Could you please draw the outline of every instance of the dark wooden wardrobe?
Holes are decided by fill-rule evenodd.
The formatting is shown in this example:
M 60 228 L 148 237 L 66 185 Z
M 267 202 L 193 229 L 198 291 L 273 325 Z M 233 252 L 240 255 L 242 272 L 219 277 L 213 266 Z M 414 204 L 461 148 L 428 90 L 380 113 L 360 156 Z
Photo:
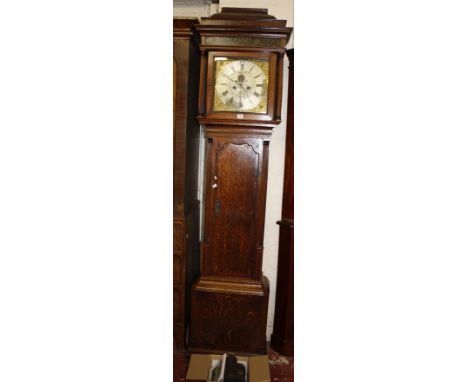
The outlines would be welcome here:
M 190 288 L 199 273 L 200 254 L 199 245 L 199 232 L 200 204 L 198 198 L 198 178 L 200 127 L 196 118 L 199 81 L 199 54 L 192 27 L 198 20 L 194 19 L 173 19 L 173 101 L 174 105 L 173 124 L 173 333 L 174 345 L 177 350 L 184 350 L 186 346 L 187 330 L 189 324 L 190 302 Z
M 286 137 L 285 164 L 283 190 L 282 213 L 282 218 L 278 223 L 280 227 L 278 262 L 278 269 L 275 305 L 274 326 L 271 341 L 271 347 L 280 353 L 286 355 L 294 355 L 294 48 L 287 51 L 289 62 L 289 77 Z

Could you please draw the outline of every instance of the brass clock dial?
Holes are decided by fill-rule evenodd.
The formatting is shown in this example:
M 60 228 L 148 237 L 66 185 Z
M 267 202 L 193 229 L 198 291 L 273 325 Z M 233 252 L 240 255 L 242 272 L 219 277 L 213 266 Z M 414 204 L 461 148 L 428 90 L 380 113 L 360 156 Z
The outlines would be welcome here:
M 268 74 L 269 64 L 268 60 L 240 59 L 229 59 L 222 57 L 217 57 L 215 60 L 215 79 L 214 100 L 213 111 L 220 111 L 248 112 L 257 113 L 267 113 L 268 78 Z

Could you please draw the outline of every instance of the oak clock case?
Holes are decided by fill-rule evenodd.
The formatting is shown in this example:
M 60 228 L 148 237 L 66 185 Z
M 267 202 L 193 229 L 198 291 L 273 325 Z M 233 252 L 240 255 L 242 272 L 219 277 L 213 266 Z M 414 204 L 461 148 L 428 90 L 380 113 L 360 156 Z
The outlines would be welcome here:
M 195 28 L 199 35 L 201 56 L 198 119 L 205 132 L 205 183 L 203 233 L 201 245 L 200 276 L 192 287 L 191 322 L 189 349 L 194 352 L 256 354 L 266 354 L 266 327 L 269 292 L 269 282 L 262 272 L 264 227 L 269 145 L 273 127 L 280 123 L 283 63 L 284 49 L 292 29 L 286 28 L 286 20 L 277 20 L 264 9 L 223 8 L 221 12 L 208 18 L 202 18 Z

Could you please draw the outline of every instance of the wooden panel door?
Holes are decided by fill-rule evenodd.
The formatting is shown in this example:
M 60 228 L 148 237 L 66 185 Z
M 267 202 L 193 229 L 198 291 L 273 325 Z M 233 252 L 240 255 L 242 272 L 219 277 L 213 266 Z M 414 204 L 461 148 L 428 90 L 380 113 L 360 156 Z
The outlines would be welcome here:
M 259 212 L 263 210 L 262 205 L 263 201 L 261 189 L 264 183 L 262 167 L 264 152 L 264 143 L 262 139 L 254 138 L 215 137 L 208 140 L 206 191 L 207 211 L 205 233 L 206 252 L 203 276 L 216 276 L 252 279 L 260 279 L 261 275 L 261 251 L 260 251 L 263 232 L 259 232 L 258 219 Z

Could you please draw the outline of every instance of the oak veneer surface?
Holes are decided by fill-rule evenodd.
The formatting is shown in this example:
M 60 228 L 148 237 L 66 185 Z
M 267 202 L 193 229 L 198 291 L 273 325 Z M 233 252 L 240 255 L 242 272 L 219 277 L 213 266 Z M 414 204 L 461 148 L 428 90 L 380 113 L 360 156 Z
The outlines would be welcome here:
M 289 72 L 288 107 L 288 113 L 286 138 L 285 169 L 283 192 L 282 219 L 278 222 L 280 229 L 278 259 L 278 268 L 275 306 L 274 325 L 271 340 L 271 346 L 281 354 L 290 355 L 294 355 L 294 49 L 288 51 L 288 56 L 290 61 Z
M 259 264 L 262 260 L 257 258 L 257 248 L 262 244 L 263 232 L 257 232 L 256 221 L 264 206 L 260 205 L 259 195 L 265 192 L 266 181 L 263 179 L 262 164 L 264 153 L 264 143 L 261 139 L 253 138 L 221 137 L 213 137 L 208 139 L 208 158 L 212 160 L 208 163 L 206 189 L 207 205 L 208 212 L 205 224 L 205 246 L 210 255 L 205 257 L 202 274 L 206 276 L 217 276 L 242 277 L 260 280 Z
M 190 288 L 199 273 L 199 202 L 197 198 L 198 174 L 198 153 L 200 129 L 196 116 L 199 68 L 199 55 L 193 35 L 192 27 L 197 19 L 173 19 L 173 72 L 174 76 L 173 147 L 173 293 L 173 336 L 176 349 L 185 349 L 186 343 L 186 336 L 190 315 Z
M 206 142 L 205 165 L 205 192 L 203 238 L 201 246 L 201 264 L 200 277 L 195 283 L 192 290 L 192 315 L 189 350 L 199 352 L 218 352 L 231 351 L 248 354 L 266 353 L 266 326 L 269 291 L 269 281 L 262 275 L 263 243 L 269 144 L 273 127 L 280 123 L 284 49 L 291 32 L 284 20 L 276 20 L 266 9 L 224 8 L 220 13 L 200 20 L 195 26 L 200 40 L 201 64 L 198 109 L 198 119 L 205 129 Z M 212 103 L 214 61 L 218 58 L 269 59 L 267 113 L 241 113 L 213 110 Z
M 217 353 L 232 352 L 247 354 L 266 353 L 265 333 L 266 327 L 266 318 L 268 298 L 268 285 L 263 295 L 253 295 L 240 293 L 225 293 L 221 291 L 207 292 L 194 290 L 197 303 L 194 307 L 194 313 L 198 319 L 193 321 L 192 327 L 190 348 L 192 352 L 200 352 L 204 353 L 211 352 Z

